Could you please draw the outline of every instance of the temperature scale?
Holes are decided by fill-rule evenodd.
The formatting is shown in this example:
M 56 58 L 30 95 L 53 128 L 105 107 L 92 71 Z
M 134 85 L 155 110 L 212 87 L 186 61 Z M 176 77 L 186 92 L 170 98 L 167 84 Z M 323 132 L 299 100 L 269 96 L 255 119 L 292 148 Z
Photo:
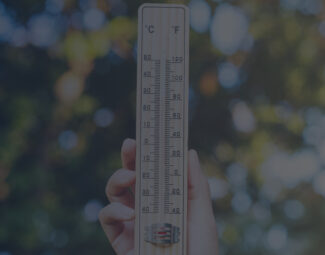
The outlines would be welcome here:
M 136 193 L 136 210 L 135 251 L 136 255 L 186 255 L 187 195 L 187 160 L 188 120 L 188 74 L 189 52 L 189 12 L 187 6 L 170 4 L 144 4 L 139 8 L 138 41 L 138 71 L 137 94 L 137 157 L 136 168 L 137 172 Z

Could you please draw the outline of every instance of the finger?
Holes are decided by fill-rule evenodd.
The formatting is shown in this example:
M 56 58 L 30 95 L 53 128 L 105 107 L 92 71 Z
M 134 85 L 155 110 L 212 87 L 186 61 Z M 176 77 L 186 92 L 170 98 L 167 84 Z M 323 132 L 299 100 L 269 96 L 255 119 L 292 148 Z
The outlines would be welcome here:
M 131 139 L 126 139 L 123 143 L 121 150 L 121 155 L 123 168 L 131 170 L 135 170 L 136 149 L 136 144 L 135 140 Z
M 197 152 L 194 150 L 190 150 L 188 154 L 189 155 L 188 166 L 188 180 L 189 198 L 190 200 L 199 199 L 210 199 L 210 195 L 208 183 L 207 179 L 202 171 L 199 160 Z
M 126 139 L 123 143 L 121 150 L 122 165 L 124 169 L 135 170 L 136 160 L 136 141 L 133 139 Z M 134 184 L 130 187 L 134 195 L 135 192 L 135 186 Z
M 129 188 L 133 185 L 134 185 L 136 179 L 136 175 L 134 171 L 129 170 L 125 169 L 120 169 L 114 173 L 109 180 L 106 187 L 106 194 L 110 202 L 118 202 L 130 207 L 134 208 L 134 197 Z
M 188 205 L 188 218 L 189 222 L 193 222 L 198 221 L 205 222 L 210 226 L 215 226 L 215 223 L 212 204 L 208 181 L 201 168 L 198 156 L 195 150 L 191 150 L 189 153 L 189 171 L 188 200 L 189 198 Z
M 112 203 L 102 209 L 99 214 L 99 219 L 102 226 L 107 236 L 111 243 L 120 235 L 123 230 L 123 222 L 133 220 L 135 217 L 135 213 L 133 209 L 126 206 L 120 203 Z
M 118 222 L 127 221 L 134 219 L 135 215 L 134 209 L 128 207 L 120 203 L 114 202 L 101 209 L 99 217 L 102 223 L 106 225 L 110 225 L 114 224 Z

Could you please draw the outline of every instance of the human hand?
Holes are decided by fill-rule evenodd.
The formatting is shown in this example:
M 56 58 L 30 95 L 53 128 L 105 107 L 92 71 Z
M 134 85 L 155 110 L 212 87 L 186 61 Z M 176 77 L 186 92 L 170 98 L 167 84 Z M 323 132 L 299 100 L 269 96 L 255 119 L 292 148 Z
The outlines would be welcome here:
M 126 139 L 122 145 L 121 154 L 123 168 L 116 171 L 109 180 L 106 187 L 106 195 L 111 203 L 101 210 L 99 217 L 101 225 L 117 255 L 134 255 L 134 224 L 135 214 L 134 207 L 135 201 L 134 197 L 136 176 L 135 170 L 136 144 L 135 140 L 130 139 Z M 188 164 L 188 215 L 188 255 L 197 255 L 201 254 L 208 255 L 218 255 L 217 248 L 217 230 L 212 208 L 208 182 L 201 169 L 197 153 L 193 150 L 190 150 Z

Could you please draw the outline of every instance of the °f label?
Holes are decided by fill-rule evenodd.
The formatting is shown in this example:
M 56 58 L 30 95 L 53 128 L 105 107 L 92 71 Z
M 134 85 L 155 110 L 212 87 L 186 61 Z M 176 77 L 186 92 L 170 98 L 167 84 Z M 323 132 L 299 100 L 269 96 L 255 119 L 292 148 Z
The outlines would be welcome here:
M 139 8 L 138 39 L 138 72 L 137 95 L 137 157 L 136 168 L 137 172 L 136 193 L 136 217 L 135 240 L 135 251 L 137 255 L 186 255 L 187 197 L 187 151 L 188 129 L 188 74 L 189 52 L 189 15 L 187 6 L 170 4 L 144 4 Z

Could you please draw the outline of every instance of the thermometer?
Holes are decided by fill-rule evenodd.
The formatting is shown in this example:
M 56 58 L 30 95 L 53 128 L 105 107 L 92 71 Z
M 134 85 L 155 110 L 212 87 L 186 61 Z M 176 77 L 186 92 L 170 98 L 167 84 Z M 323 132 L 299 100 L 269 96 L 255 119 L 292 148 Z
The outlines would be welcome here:
M 187 164 L 188 142 L 188 86 L 189 46 L 189 12 L 187 6 L 172 4 L 144 4 L 139 8 L 138 39 L 137 122 L 137 149 L 136 170 L 137 174 L 136 191 L 135 255 L 186 255 L 187 227 Z

